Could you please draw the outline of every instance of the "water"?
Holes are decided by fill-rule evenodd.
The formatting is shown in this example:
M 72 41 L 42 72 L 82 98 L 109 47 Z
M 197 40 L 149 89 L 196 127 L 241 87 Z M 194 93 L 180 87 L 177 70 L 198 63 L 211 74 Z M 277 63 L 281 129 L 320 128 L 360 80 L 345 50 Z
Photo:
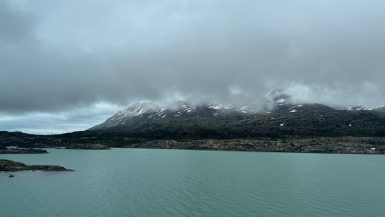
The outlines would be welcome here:
M 78 217 L 141 216 L 145 217 L 194 216 L 216 216 L 220 217 L 231 216 L 291 216 L 295 217 L 304 216 L 360 216 L 385 216 L 385 156 L 305 154 L 225 152 L 169 150 L 117 149 L 103 151 L 81 150 L 59 150 L 49 149 L 50 154 L 32 155 L 1 155 L 0 157 L 32 164 L 58 164 L 77 171 L 73 172 L 15 172 L 15 178 L 8 178 L 9 173 L 0 172 L 0 217 L 54 217 Z

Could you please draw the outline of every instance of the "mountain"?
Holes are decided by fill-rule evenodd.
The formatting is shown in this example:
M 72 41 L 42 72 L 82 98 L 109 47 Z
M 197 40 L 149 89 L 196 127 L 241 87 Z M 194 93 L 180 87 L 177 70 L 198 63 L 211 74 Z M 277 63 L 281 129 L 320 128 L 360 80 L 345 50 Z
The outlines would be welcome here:
M 282 137 L 331 136 L 385 136 L 385 116 L 381 109 L 370 110 L 360 109 L 337 109 L 321 104 L 311 104 L 307 103 L 301 104 L 294 103 L 290 97 L 282 91 L 275 91 L 270 93 L 267 100 L 262 108 L 257 109 L 256 103 L 251 101 L 244 104 L 223 105 L 215 102 L 197 105 L 193 105 L 184 101 L 179 101 L 166 105 L 162 105 L 147 101 L 133 104 L 124 110 L 120 111 L 104 122 L 84 132 L 85 135 L 100 135 L 123 136 L 131 138 L 170 139 L 205 139 L 209 138 L 222 139 L 267 137 L 271 138 Z
M 327 110 L 330 111 L 335 109 L 318 104 L 292 104 L 290 97 L 279 90 L 280 91 L 274 91 L 269 94 L 265 103 L 262 109 L 258 108 L 258 103 L 250 100 L 242 103 L 234 103 L 230 105 L 224 105 L 214 101 L 211 102 L 194 105 L 185 101 L 176 101 L 166 105 L 159 104 L 148 101 L 143 101 L 131 104 L 125 109 L 115 114 L 102 123 L 89 129 L 90 131 L 97 130 L 104 130 L 133 127 L 144 122 L 153 122 L 184 121 L 187 119 L 195 119 L 210 118 L 217 119 L 230 118 L 233 116 L 240 116 L 257 115 L 261 113 L 283 113 L 288 112 L 292 113 L 296 112 L 319 111 Z

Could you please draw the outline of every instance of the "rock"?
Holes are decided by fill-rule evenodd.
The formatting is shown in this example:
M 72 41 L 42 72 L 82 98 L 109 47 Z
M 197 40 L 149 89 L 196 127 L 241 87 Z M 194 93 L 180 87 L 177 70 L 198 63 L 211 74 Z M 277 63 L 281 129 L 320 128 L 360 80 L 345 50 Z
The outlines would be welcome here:
M 46 150 L 34 148 L 17 148 L 19 147 L 11 148 L 10 147 L 6 148 L 0 149 L 0 154 L 38 154 L 49 153 Z
M 64 148 L 69 149 L 77 149 L 94 150 L 103 150 L 110 149 L 110 147 L 100 144 L 72 144 L 67 146 Z
M 18 162 L 4 159 L 0 159 L 0 171 L 13 171 L 11 172 L 18 171 L 22 171 L 29 170 L 36 171 L 34 170 L 49 171 L 74 171 L 63 167 L 55 165 L 27 165 L 23 163 Z
M 8 176 L 10 177 L 8 178 L 14 178 L 14 175 L 12 174 Z

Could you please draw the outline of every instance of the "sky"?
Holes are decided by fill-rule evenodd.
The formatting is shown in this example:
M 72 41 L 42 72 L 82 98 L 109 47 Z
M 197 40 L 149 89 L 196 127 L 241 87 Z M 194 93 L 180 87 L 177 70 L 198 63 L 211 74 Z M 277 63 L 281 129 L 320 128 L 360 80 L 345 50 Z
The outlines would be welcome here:
M 47 134 L 83 130 L 101 122 L 130 103 L 140 100 L 150 100 L 163 103 L 182 99 L 195 102 L 213 100 L 226 103 L 241 99 L 253 100 L 262 104 L 269 92 L 275 89 L 283 89 L 298 102 L 321 103 L 333 106 L 350 106 L 354 105 L 385 106 L 385 1 L 381 0 L 276 0 L 146 0 L 0 0 L 0 130 L 18 131 Z

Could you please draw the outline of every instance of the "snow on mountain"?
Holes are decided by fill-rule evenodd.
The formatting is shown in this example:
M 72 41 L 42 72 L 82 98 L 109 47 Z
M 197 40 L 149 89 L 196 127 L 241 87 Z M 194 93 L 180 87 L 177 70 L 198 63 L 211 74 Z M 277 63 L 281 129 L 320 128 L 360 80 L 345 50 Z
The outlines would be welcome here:
M 185 101 L 179 100 L 174 102 L 173 102 L 169 104 L 164 107 L 166 109 L 168 109 L 172 111 L 183 110 L 191 110 L 193 106 L 189 103 Z
M 116 113 L 116 114 L 111 117 L 101 124 L 91 128 L 91 129 L 95 129 L 112 127 L 121 125 L 125 125 L 130 118 L 140 116 L 149 113 L 157 112 L 161 110 L 162 106 L 156 103 L 148 101 L 143 101 L 135 103 L 134 103 L 130 105 L 125 109 Z
M 228 114 L 231 112 L 246 113 L 250 113 L 250 110 L 247 109 L 247 106 L 233 107 L 226 106 L 214 101 L 206 104 L 193 105 L 185 101 L 176 101 L 167 105 L 163 105 L 148 101 L 145 101 L 132 104 L 125 109 L 118 112 L 103 123 L 90 129 L 100 129 L 113 127 L 117 126 L 130 124 L 132 119 L 137 117 L 141 117 L 146 119 L 155 120 L 172 119 L 186 117 L 210 117 L 220 115 Z
M 267 112 L 271 112 L 269 111 L 275 110 L 279 107 L 280 107 L 292 104 L 292 101 L 290 96 L 286 94 L 284 90 L 282 89 L 277 89 L 270 92 L 266 95 L 266 101 L 264 105 L 264 110 Z
M 375 107 L 369 106 L 362 105 L 358 106 L 355 106 L 347 107 L 346 110 L 356 111 L 371 110 L 375 110 L 379 108 L 382 108 L 380 107 Z
M 134 118 L 140 117 L 145 119 L 154 120 L 174 119 L 190 117 L 208 117 L 228 115 L 249 115 L 259 113 L 261 112 L 260 106 L 257 102 L 250 100 L 250 101 L 242 103 L 227 105 L 222 104 L 212 100 L 210 103 L 197 105 L 193 105 L 185 101 L 177 101 L 167 105 L 163 105 L 148 101 L 144 101 L 132 104 L 125 109 L 118 112 L 101 124 L 90 129 L 100 129 L 113 127 L 123 125 L 127 125 L 131 123 L 131 119 Z M 303 105 L 296 105 L 285 103 L 289 101 L 288 97 L 281 98 L 275 95 L 274 101 L 269 104 L 270 109 L 265 110 L 266 113 L 277 112 L 288 112 L 292 113 L 300 111 L 303 107 Z
M 155 112 L 161 109 L 162 107 L 162 106 L 153 102 L 145 101 L 144 102 L 140 102 L 132 104 L 125 109 L 117 113 L 116 116 L 125 117 L 131 117 L 141 115 L 146 113 Z

